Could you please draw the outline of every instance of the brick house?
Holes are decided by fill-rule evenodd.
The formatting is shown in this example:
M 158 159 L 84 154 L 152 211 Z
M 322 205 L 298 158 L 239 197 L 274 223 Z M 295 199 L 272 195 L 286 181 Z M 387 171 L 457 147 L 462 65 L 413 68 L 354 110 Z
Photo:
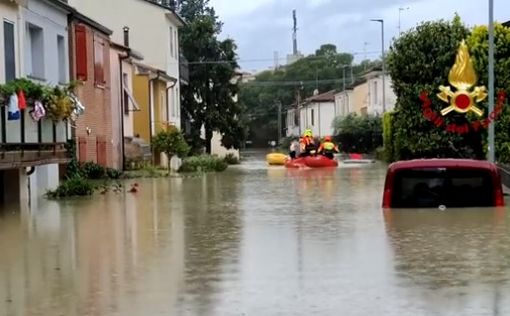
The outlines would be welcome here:
M 77 142 L 77 154 L 80 162 L 92 161 L 106 167 L 120 168 L 119 164 L 121 152 L 118 145 L 121 141 L 117 132 L 115 138 L 112 128 L 113 113 L 116 113 L 112 103 L 111 86 L 110 48 L 110 36 L 113 32 L 78 12 L 74 12 L 69 18 L 70 64 L 71 80 L 81 81 L 77 89 L 77 95 L 85 108 L 85 112 L 77 121 L 73 135 Z

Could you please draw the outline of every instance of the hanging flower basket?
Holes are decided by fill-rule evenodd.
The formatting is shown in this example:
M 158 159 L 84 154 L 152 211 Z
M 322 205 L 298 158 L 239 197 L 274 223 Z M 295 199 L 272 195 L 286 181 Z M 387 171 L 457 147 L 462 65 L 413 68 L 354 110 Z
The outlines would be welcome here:
M 46 117 L 50 119 L 55 122 L 58 122 L 66 119 L 70 117 L 74 109 L 74 104 L 72 99 L 65 89 L 59 87 L 55 87 L 45 98 L 44 102 L 46 109 Z

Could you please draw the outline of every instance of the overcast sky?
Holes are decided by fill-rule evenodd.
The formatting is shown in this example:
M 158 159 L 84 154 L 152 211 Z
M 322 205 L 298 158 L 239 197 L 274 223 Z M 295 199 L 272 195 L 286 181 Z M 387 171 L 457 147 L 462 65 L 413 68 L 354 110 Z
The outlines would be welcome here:
M 298 27 L 298 48 L 305 55 L 313 53 L 322 43 L 333 43 L 342 51 L 356 53 L 356 61 L 363 60 L 366 52 L 366 57 L 374 59 L 380 56 L 381 46 L 380 24 L 368 20 L 373 19 L 385 19 L 385 46 L 387 50 L 392 40 L 398 33 L 399 8 L 405 8 L 401 13 L 401 28 L 403 32 L 421 21 L 441 19 L 451 19 L 456 11 L 467 25 L 488 24 L 488 0 L 283 0 L 209 0 L 224 23 L 223 36 L 233 38 L 237 43 L 240 62 L 243 69 L 248 71 L 266 69 L 274 64 L 274 51 L 279 52 L 280 64 L 284 64 L 287 54 L 292 53 L 292 10 L 297 9 Z M 510 0 L 495 0 L 495 19 L 502 22 L 510 20 Z

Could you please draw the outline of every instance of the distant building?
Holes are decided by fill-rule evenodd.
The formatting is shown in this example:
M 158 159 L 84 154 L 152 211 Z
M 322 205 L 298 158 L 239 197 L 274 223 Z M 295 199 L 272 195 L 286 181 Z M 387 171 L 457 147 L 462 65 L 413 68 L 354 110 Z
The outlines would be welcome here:
M 335 95 L 335 117 L 340 116 L 347 116 L 351 111 L 350 106 L 352 102 L 353 94 L 353 90 L 352 88 L 348 88 L 345 90 L 340 92 Z
M 289 137 L 302 135 L 306 129 L 311 129 L 314 135 L 315 136 L 322 137 L 333 134 L 334 130 L 332 124 L 335 117 L 335 89 L 322 94 L 317 94 L 309 98 L 305 99 L 303 103 L 297 108 L 293 105 L 287 110 L 286 119 L 286 136 Z
M 335 95 L 336 115 L 345 116 L 351 113 L 355 113 L 359 115 L 379 115 L 383 114 L 383 89 L 382 70 L 379 68 L 375 68 L 365 73 L 363 76 L 345 90 L 340 92 Z M 395 108 L 396 100 L 396 96 L 393 90 L 390 75 L 385 75 L 385 111 L 391 111 Z
M 304 58 L 304 55 L 299 52 L 296 54 L 291 54 L 287 55 L 287 65 L 290 65 L 298 61 L 303 58 Z

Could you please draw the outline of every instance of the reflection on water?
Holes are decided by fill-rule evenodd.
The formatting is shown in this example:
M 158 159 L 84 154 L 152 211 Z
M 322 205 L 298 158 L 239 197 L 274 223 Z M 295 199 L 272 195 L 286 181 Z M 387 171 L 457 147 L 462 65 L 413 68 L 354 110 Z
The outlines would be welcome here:
M 385 171 L 384 165 L 351 165 L 334 169 L 310 170 L 287 170 L 281 167 L 266 167 L 263 154 L 249 156 L 245 163 L 224 173 L 195 178 L 146 180 L 140 181 L 141 192 L 99 195 L 89 199 L 64 202 L 38 201 L 36 210 L 4 208 L 0 215 L 0 315 L 123 315 L 428 315 L 507 315 L 510 311 L 510 290 L 508 285 L 510 262 L 510 236 L 507 212 L 494 210 L 396 211 L 383 213 L 380 207 Z

